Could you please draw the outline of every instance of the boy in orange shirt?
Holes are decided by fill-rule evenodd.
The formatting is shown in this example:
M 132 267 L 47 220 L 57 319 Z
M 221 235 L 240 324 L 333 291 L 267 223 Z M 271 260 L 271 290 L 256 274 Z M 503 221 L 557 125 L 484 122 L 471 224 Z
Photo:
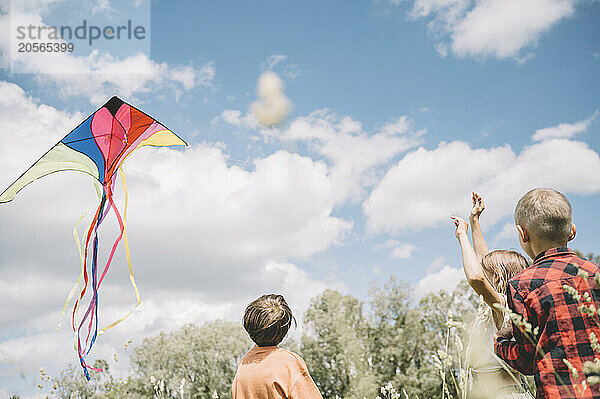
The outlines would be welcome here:
M 283 296 L 271 294 L 262 296 L 249 304 L 246 309 L 243 320 L 243 324 L 250 337 L 256 344 L 241 360 L 233 384 L 232 393 L 233 399 L 293 399 L 297 398 L 312 399 L 322 399 L 321 394 L 309 374 L 305 363 L 301 357 L 296 354 L 280 348 L 277 346 L 285 337 L 294 318 L 290 309 Z

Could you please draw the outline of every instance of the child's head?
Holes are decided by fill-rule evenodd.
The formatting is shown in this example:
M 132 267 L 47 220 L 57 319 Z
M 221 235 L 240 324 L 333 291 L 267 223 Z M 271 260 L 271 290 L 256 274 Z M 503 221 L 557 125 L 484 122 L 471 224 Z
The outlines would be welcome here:
M 259 346 L 273 346 L 277 345 L 283 340 L 287 333 L 292 322 L 296 323 L 291 310 L 282 295 L 268 294 L 270 295 L 264 295 L 250 303 L 246 308 L 243 320 L 243 325 L 252 340 Z
M 568 241 L 574 237 L 574 227 L 572 223 L 572 209 L 570 204 L 566 197 L 556 190 L 544 188 L 537 188 L 530 191 L 521 198 L 518 202 L 515 209 L 514 217 L 516 225 L 522 227 L 519 231 L 522 245 L 529 240 L 533 239 L 550 246 L 556 246 L 565 245 Z M 527 231 L 525 235 L 522 232 L 523 228 Z
M 518 252 L 510 250 L 494 250 L 483 256 L 481 262 L 485 275 L 497 292 L 506 295 L 506 292 L 508 281 L 523 270 L 529 266 L 529 264 L 526 258 Z

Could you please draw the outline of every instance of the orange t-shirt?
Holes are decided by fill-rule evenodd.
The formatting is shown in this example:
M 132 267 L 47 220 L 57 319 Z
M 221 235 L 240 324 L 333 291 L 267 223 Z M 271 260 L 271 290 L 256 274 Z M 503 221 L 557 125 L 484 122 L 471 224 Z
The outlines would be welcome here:
M 309 374 L 305 363 L 301 357 L 296 354 L 275 346 L 263 347 L 254 346 L 241 360 L 233 383 L 232 394 L 234 399 L 293 399 L 297 398 L 310 399 L 322 399 L 321 394 Z

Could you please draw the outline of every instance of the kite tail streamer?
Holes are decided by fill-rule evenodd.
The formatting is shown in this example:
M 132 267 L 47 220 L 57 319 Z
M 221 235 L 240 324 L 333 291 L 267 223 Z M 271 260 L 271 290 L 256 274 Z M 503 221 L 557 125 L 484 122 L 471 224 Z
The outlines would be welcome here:
M 105 191 L 101 204 L 101 208 L 95 219 L 92 259 L 92 279 L 93 297 L 83 318 L 77 331 L 77 348 L 80 359 L 85 375 L 89 380 L 89 375 L 86 369 L 92 369 L 98 371 L 102 370 L 91 367 L 85 363 L 85 358 L 90 352 L 98 335 L 113 327 L 126 319 L 141 302 L 139 293 L 133 277 L 133 271 L 129 247 L 126 232 L 127 193 L 125 177 L 121 169 L 119 169 L 123 186 L 125 193 L 125 199 L 124 216 L 122 218 L 113 199 L 113 189 L 114 185 L 106 184 Z M 126 253 L 129 268 L 130 280 L 135 291 L 137 300 L 136 306 L 124 316 L 98 332 L 98 292 L 101 284 L 109 269 L 118 245 L 123 238 L 125 243 Z M 97 234 L 98 228 L 110 210 L 114 210 L 121 231 L 113 244 L 110 254 L 103 271 L 99 279 L 97 279 L 98 270 L 97 265 L 98 239 Z M 89 316 L 90 319 L 88 325 L 85 345 L 81 348 L 80 330 Z M 94 332 L 90 340 L 92 325 L 94 325 Z M 106 203 L 106 210 L 103 209 Z M 87 237 L 92 237 L 89 233 Z M 84 254 L 84 263 L 86 257 Z
M 87 237 L 84 258 L 84 262 L 87 262 L 88 248 L 90 239 L 93 231 L 94 237 L 92 247 L 92 256 L 91 267 L 93 295 L 90 304 L 77 329 L 77 350 L 79 357 L 86 379 L 90 379 L 87 369 L 92 368 L 85 363 L 85 357 L 87 354 L 84 347 L 82 350 L 81 343 L 80 330 L 89 315 L 91 317 L 90 324 L 94 318 L 94 314 L 90 315 L 92 308 L 92 304 L 97 303 L 97 289 L 96 284 L 97 278 L 97 274 L 98 228 L 104 217 L 104 210 L 108 193 L 104 191 L 101 201 L 95 216 L 90 226 Z M 84 286 L 73 310 L 73 327 L 75 332 L 75 313 L 80 300 L 82 299 L 87 289 L 88 281 L 87 268 L 84 267 Z M 95 315 L 97 316 L 97 311 Z
M 130 249 L 127 236 L 127 211 L 128 199 L 127 186 L 124 171 L 119 167 L 119 171 L 124 192 L 125 202 L 122 221 L 121 220 L 118 211 L 116 214 L 122 231 L 123 239 L 129 272 L 130 281 L 135 293 L 137 301 L 135 306 L 127 313 L 123 316 L 100 331 L 99 334 L 102 334 L 111 328 L 126 320 L 141 303 L 141 299 L 133 274 L 133 269 L 131 259 Z M 113 206 L 116 212 L 117 208 Z
M 124 234 L 124 226 L 119 212 L 113 200 L 112 189 L 109 187 L 107 191 L 107 198 L 109 202 L 109 209 L 113 209 L 116 215 L 121 231 L 113 244 L 110 254 L 105 266 L 102 274 L 97 282 L 94 281 L 94 291 L 95 301 L 90 303 L 91 310 L 95 312 L 95 319 L 92 315 L 88 328 L 88 334 L 86 340 L 86 347 L 91 331 L 92 320 L 95 320 L 95 331 L 86 354 L 87 355 L 96 339 L 98 334 L 97 322 L 98 298 L 98 290 L 111 265 L 116 250 Z
M 87 263 L 88 249 L 89 244 L 92 233 L 100 216 L 105 203 L 105 196 L 103 193 L 100 203 L 93 219 L 88 230 L 85 247 L 84 254 L 83 270 L 84 284 L 79 296 L 75 303 L 72 315 L 72 327 L 74 332 L 76 332 L 75 321 L 75 314 L 78 308 L 79 303 L 85 294 L 87 289 L 88 281 L 87 269 L 86 267 Z
M 61 310 L 57 327 L 57 330 L 62 326 L 65 312 L 68 305 L 73 297 L 81 282 L 83 276 L 84 260 L 84 256 L 81 243 L 79 236 L 78 229 L 77 229 L 79 225 L 86 215 L 84 212 L 79 218 L 76 223 L 73 231 L 73 235 L 75 240 L 78 251 L 80 257 L 81 271 L 68 296 Z

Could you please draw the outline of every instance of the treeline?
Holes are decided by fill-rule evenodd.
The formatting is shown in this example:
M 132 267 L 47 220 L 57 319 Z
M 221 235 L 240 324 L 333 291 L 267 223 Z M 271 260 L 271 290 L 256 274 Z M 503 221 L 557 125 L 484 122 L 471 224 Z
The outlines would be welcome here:
M 448 314 L 455 322 L 475 316 L 478 300 L 464 283 L 451 293 L 441 292 L 423 297 L 418 302 L 414 300 L 410 286 L 392 278 L 384 286 L 371 288 L 368 302 L 364 303 L 352 296 L 329 290 L 314 298 L 304 316 L 303 336 L 297 341 L 285 341 L 282 346 L 299 353 L 306 361 L 310 371 L 324 398 L 374 398 L 380 395 L 380 387 L 392 383 L 400 393 L 403 388 L 410 397 L 433 398 L 442 397 L 442 379 L 433 357 L 450 350 L 447 343 L 451 333 L 448 323 Z M 91 372 L 92 380 L 87 383 L 79 367 L 72 366 L 62 372 L 60 376 L 40 385 L 50 398 L 72 399 L 79 398 L 115 399 L 120 398 L 231 398 L 231 382 L 235 375 L 237 363 L 252 344 L 239 322 L 215 321 L 198 326 L 190 324 L 172 333 L 163 333 L 145 340 L 130 354 L 131 374 L 126 378 L 116 378 L 110 374 L 109 362 L 99 359 L 95 365 L 107 371 L 101 373 Z

